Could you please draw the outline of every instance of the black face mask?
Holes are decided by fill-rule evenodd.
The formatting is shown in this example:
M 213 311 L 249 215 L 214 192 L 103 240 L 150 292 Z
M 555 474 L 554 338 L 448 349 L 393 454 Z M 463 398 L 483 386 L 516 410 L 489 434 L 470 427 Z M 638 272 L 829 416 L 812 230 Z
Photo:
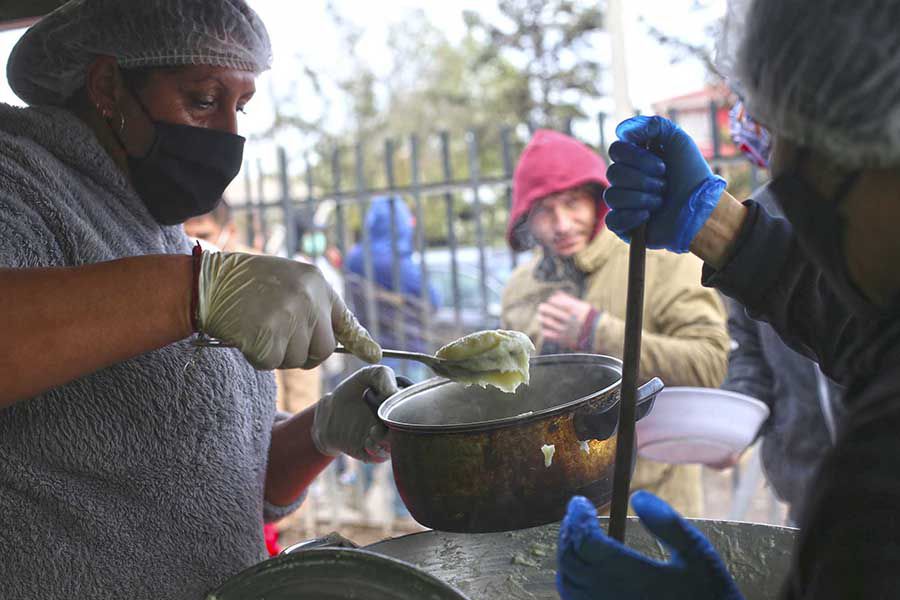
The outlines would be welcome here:
M 155 134 L 151 149 L 141 158 L 127 157 L 133 186 L 151 214 L 160 225 L 178 225 L 193 217 L 208 213 L 217 206 L 226 188 L 239 172 L 242 162 L 245 138 L 234 134 L 207 128 L 153 121 L 137 95 L 133 94 L 154 127 Z
M 843 250 L 846 227 L 845 220 L 840 211 L 841 205 L 859 178 L 860 172 L 853 172 L 846 177 L 832 198 L 826 199 L 799 173 L 799 165 L 804 153 L 791 170 L 774 178 L 770 184 L 769 188 L 796 232 L 799 243 L 812 262 L 818 266 L 836 294 L 853 312 L 862 317 L 877 318 L 885 312 L 867 298 L 853 282 L 850 276 Z

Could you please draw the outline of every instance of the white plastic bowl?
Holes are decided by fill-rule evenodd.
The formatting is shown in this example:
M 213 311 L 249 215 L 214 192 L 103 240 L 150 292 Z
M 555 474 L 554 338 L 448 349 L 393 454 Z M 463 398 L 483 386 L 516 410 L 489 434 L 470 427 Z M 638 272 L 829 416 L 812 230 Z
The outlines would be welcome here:
M 636 423 L 638 455 L 658 462 L 683 464 L 687 463 L 716 464 L 726 461 L 734 454 L 743 452 L 754 440 L 759 428 L 771 413 L 764 403 L 746 395 L 724 390 L 689 387 L 673 387 L 664 389 L 657 397 L 652 412 Z

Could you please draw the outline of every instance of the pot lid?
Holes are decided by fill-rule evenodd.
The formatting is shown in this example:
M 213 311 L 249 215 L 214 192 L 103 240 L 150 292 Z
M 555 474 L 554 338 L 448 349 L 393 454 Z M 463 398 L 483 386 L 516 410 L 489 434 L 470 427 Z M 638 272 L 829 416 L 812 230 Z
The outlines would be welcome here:
M 509 394 L 492 387 L 467 386 L 441 378 L 433 378 L 405 389 L 391 397 L 381 405 L 377 415 L 391 428 L 406 430 L 465 431 L 508 426 L 562 412 L 605 395 L 614 403 L 619 396 L 611 393 L 619 387 L 621 379 L 621 360 L 606 356 L 585 354 L 535 356 L 530 362 L 530 384 L 519 386 L 515 393 Z

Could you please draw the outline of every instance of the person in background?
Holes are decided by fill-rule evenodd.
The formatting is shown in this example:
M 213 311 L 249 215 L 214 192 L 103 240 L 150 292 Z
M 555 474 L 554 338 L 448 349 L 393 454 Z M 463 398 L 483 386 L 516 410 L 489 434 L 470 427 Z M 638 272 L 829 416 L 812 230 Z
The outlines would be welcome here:
M 340 296 L 344 296 L 344 285 L 343 276 L 341 272 L 343 261 L 339 248 L 329 245 L 327 233 L 316 227 L 308 227 L 304 224 L 298 224 L 297 229 L 298 251 L 293 258 L 313 264 L 319 268 L 325 278 Z
M 760 430 L 762 466 L 768 482 L 781 500 L 788 504 L 788 522 L 794 526 L 802 521 L 804 499 L 818 467 L 828 450 L 833 446 L 843 413 L 842 398 L 843 388 L 830 380 L 822 373 L 817 363 L 791 349 L 768 323 L 751 318 L 744 306 L 728 298 L 729 331 L 733 341 L 727 376 L 721 388 L 745 394 L 765 402 L 770 410 L 770 416 Z M 767 169 L 771 145 L 768 133 L 748 115 L 742 103 L 737 102 L 731 112 L 731 132 L 736 144 L 756 166 Z M 768 189 L 764 186 L 751 197 L 773 215 L 782 216 L 777 203 Z
M 241 252 L 259 254 L 256 250 L 241 243 L 238 237 L 231 208 L 224 196 L 212 211 L 187 219 L 183 225 L 185 233 L 189 238 L 199 241 L 202 247 L 214 251 Z
M 603 225 L 608 208 L 601 197 L 607 185 L 605 161 L 580 142 L 556 131 L 538 130 L 523 152 L 514 172 L 512 207 L 507 238 L 513 250 L 522 251 L 537 244 L 536 258 L 516 269 L 505 287 L 502 304 L 502 327 L 527 332 L 541 354 L 587 352 L 622 357 L 623 349 L 628 247 Z M 697 258 L 650 251 L 647 258 L 644 327 L 640 373 L 643 381 L 658 375 L 669 386 L 718 387 L 725 376 L 729 344 L 724 306 L 716 293 L 699 285 L 701 263 Z M 703 507 L 700 465 L 669 465 L 638 459 L 633 481 L 635 488 L 652 490 L 688 514 L 702 516 Z
M 371 256 L 375 288 L 377 331 L 377 341 L 385 348 L 419 352 L 429 352 L 428 336 L 423 323 L 423 310 L 431 311 L 440 305 L 440 298 L 435 287 L 423 290 L 421 268 L 413 261 L 415 223 L 407 205 L 400 197 L 377 197 L 372 200 L 365 222 L 370 248 L 365 248 L 361 239 L 352 247 L 346 259 L 348 305 L 352 307 L 363 326 L 372 331 L 366 301 L 366 253 Z M 430 376 L 428 372 L 417 365 L 403 364 L 409 361 L 384 360 L 383 363 L 419 378 Z M 399 289 L 394 280 L 395 265 L 399 275 Z M 396 234 L 396 259 L 391 236 Z M 390 224 L 393 210 L 394 225 Z

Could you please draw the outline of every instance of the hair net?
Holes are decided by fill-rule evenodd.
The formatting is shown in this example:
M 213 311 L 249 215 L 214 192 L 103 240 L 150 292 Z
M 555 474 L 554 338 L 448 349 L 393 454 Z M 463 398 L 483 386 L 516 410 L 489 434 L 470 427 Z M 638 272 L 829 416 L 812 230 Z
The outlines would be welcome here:
M 850 168 L 900 166 L 900 0 L 730 0 L 717 55 L 718 67 L 744 101 L 750 115 L 771 131 L 796 143 L 819 151 Z
M 87 67 L 97 55 L 114 56 L 122 68 L 193 65 L 212 65 L 257 72 L 268 69 L 271 62 L 271 46 L 265 26 L 244 0 L 71 0 L 42 19 L 27 31 L 13 49 L 7 67 L 8 80 L 13 91 L 27 103 L 61 105 L 84 84 Z

